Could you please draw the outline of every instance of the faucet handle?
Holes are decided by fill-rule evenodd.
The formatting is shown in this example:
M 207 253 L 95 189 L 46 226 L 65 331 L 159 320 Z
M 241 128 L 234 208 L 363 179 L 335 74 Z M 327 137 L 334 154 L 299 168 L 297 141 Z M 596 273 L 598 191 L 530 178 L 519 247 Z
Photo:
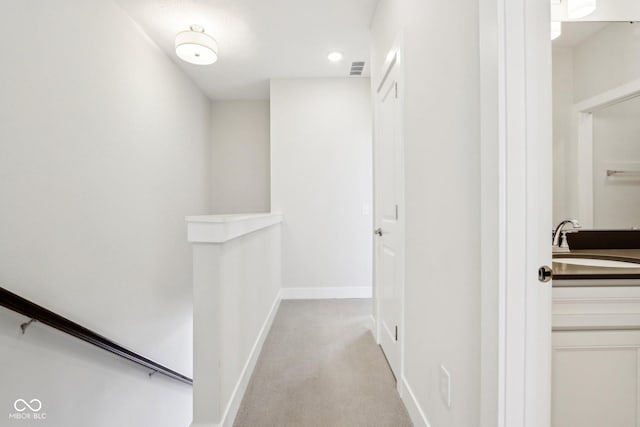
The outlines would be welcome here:
M 560 222 L 556 228 L 553 234 L 552 245 L 556 247 L 568 247 L 561 244 L 561 243 L 564 236 L 563 231 L 564 225 L 571 223 L 574 229 L 581 228 L 580 223 L 575 219 L 567 219 Z

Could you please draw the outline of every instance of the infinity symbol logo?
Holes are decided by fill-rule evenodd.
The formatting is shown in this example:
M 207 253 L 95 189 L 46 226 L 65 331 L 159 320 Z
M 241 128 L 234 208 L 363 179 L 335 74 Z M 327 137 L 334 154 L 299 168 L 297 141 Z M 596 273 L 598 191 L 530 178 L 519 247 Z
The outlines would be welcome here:
M 27 408 L 34 412 L 39 412 L 42 407 L 42 402 L 38 399 L 32 399 L 29 403 L 23 399 L 17 399 L 14 403 L 14 407 L 16 411 L 21 412 L 25 411 Z

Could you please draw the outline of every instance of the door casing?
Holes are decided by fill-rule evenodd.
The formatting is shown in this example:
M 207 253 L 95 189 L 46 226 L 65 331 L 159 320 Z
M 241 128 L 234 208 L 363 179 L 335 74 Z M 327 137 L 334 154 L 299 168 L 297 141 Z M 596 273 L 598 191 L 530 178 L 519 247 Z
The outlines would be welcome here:
M 549 0 L 479 0 L 481 119 L 481 377 L 480 404 L 482 427 L 537 427 L 550 425 L 551 371 L 551 283 L 538 283 L 537 270 L 540 265 L 551 265 L 551 152 L 551 45 L 548 31 L 550 20 Z
M 550 425 L 551 386 L 551 282 L 543 284 L 536 281 L 536 270 L 541 265 L 551 265 L 551 245 L 550 241 L 552 190 L 551 42 L 548 30 L 552 12 L 554 19 L 566 19 L 566 1 L 551 7 L 548 0 L 479 0 L 481 147 L 481 272 L 481 388 L 480 393 L 481 427 L 537 427 Z M 640 21 L 640 3 L 632 0 L 609 0 L 599 3 L 596 12 L 580 21 Z

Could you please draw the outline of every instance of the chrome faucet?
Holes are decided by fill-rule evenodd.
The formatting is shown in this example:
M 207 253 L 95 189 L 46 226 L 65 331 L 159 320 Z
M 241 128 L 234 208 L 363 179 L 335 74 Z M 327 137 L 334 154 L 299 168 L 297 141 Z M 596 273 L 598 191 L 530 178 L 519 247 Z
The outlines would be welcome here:
M 581 228 L 581 226 L 576 219 L 568 219 L 560 222 L 554 231 L 553 236 L 552 245 L 555 247 L 560 247 L 561 243 L 562 233 L 565 225 L 570 224 L 576 229 Z

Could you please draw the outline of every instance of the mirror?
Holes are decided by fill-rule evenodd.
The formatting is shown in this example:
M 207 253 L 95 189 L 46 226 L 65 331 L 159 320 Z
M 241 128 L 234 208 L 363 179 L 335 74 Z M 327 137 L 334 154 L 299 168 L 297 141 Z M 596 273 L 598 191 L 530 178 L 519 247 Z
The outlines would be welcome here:
M 553 41 L 553 207 L 554 225 L 567 218 L 577 218 L 585 228 L 614 229 L 640 227 L 640 22 L 562 22 L 562 35 Z

